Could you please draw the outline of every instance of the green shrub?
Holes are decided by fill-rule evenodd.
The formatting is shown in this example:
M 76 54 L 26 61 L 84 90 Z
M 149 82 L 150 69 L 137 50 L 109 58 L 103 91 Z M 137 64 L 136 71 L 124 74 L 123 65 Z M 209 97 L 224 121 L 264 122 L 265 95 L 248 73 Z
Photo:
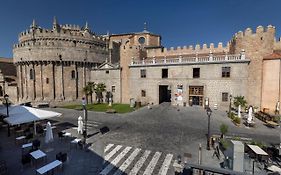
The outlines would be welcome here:
M 221 134 L 224 135 L 228 132 L 228 126 L 225 124 L 221 124 L 220 127 Z
M 230 112 L 228 116 L 232 121 L 235 117 L 235 114 L 232 112 Z
M 278 123 L 279 120 L 280 122 L 280 116 L 275 116 L 273 119 L 274 122 Z
M 241 123 L 241 119 L 238 117 L 234 117 L 233 122 L 237 124 L 240 124 Z
M 223 149 L 226 150 L 229 146 L 230 145 L 228 140 L 224 139 L 221 139 L 220 142 Z
M 234 97 L 234 102 L 233 103 L 236 108 L 238 108 L 238 107 L 240 104 L 242 108 L 246 106 L 247 104 L 247 102 L 244 98 L 244 96 L 238 96 Z
M 232 138 L 232 140 L 241 141 L 241 137 L 237 136 L 236 136 Z
M 264 145 L 261 141 L 251 141 L 250 145 L 251 144 L 252 145 L 256 145 L 260 147 L 260 148 L 264 148 L 265 147 L 265 143 Z

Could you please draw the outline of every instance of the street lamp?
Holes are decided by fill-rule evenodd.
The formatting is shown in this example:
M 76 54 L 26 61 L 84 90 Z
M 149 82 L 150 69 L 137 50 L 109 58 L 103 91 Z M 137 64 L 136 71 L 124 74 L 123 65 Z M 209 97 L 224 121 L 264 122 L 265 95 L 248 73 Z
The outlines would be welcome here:
M 87 122 L 88 118 L 87 115 L 86 100 L 84 96 L 82 99 L 82 103 L 84 115 L 85 130 L 83 132 L 84 139 L 84 143 L 86 143 L 87 133 Z
M 8 104 L 9 95 L 5 94 L 4 97 L 6 104 L 7 113 L 7 117 L 9 117 L 9 113 Z M 10 126 L 8 123 L 8 138 L 10 135 Z
M 231 107 L 232 109 L 231 105 L 232 99 L 232 95 L 230 93 L 229 100 L 230 98 L 229 109 L 229 115 L 231 115 Z
M 207 143 L 207 150 L 210 150 L 210 119 L 212 112 L 212 111 L 209 106 L 206 110 L 208 118 L 208 128 Z

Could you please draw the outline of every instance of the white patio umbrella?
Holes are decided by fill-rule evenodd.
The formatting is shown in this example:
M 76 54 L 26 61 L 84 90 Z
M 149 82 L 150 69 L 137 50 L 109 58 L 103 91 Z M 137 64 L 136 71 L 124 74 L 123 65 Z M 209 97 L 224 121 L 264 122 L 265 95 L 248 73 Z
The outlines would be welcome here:
M 45 143 L 48 143 L 53 141 L 53 134 L 51 126 L 51 123 L 49 122 L 47 122 L 46 130 Z
M 238 117 L 241 118 L 241 105 L 239 105 L 238 108 Z
M 80 115 L 78 118 L 78 129 L 77 127 L 78 134 L 82 134 L 83 132 L 83 123 L 82 118 Z
M 253 121 L 253 111 L 252 107 L 250 107 L 248 113 L 248 115 L 247 122 L 250 123 Z

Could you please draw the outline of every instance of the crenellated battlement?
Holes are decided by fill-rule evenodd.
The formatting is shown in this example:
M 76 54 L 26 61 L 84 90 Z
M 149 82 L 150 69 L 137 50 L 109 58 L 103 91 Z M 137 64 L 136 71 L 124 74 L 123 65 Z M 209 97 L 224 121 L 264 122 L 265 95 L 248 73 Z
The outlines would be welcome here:
M 84 44 L 89 45 L 94 45 L 103 47 L 105 46 L 106 38 L 102 36 L 97 35 L 89 29 L 88 24 L 87 22 L 84 28 L 77 25 L 66 24 L 64 25 L 58 25 L 56 21 L 54 21 L 53 25 L 53 29 L 48 29 L 42 28 L 36 25 L 35 21 L 33 19 L 33 22 L 29 29 L 28 29 L 24 31 L 19 34 L 19 44 L 13 46 L 15 46 L 14 48 L 26 46 L 40 45 L 44 45 L 47 46 L 49 42 L 50 43 L 54 43 L 53 45 L 59 45 L 63 42 L 66 42 L 65 46 L 73 46 L 73 44 L 67 44 L 67 42 L 73 42 L 75 46 Z
M 243 31 L 239 31 L 233 35 L 233 39 L 237 38 L 241 38 L 247 36 L 251 36 L 257 34 L 262 35 L 263 33 L 274 32 L 275 32 L 275 27 L 271 25 L 268 25 L 266 28 L 262 26 L 258 26 L 255 30 L 250 29 L 252 28 L 246 28 L 243 33 Z
M 192 45 L 180 47 L 181 46 L 175 47 L 166 48 L 160 49 L 162 48 L 152 49 L 148 49 L 147 53 L 148 55 L 148 57 L 159 56 L 171 56 L 189 54 L 209 54 L 210 52 L 217 53 L 228 52 L 229 48 L 229 42 L 225 47 L 222 42 L 220 42 L 217 44 L 211 43 L 208 45 L 204 43 L 205 44 L 201 45 L 198 44 L 194 46 Z

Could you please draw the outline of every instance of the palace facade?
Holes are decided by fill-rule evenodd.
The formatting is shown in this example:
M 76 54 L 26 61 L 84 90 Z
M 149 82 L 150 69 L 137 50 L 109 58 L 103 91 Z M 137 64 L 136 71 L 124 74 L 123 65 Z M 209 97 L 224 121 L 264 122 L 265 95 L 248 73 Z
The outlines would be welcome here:
M 141 32 L 134 33 L 98 35 L 90 30 L 87 23 L 84 27 L 73 25 L 61 25 L 54 19 L 52 29 L 45 29 L 38 26 L 34 20 L 30 28 L 20 34 L 18 43 L 14 45 L 13 54 L 14 63 L 17 69 L 18 87 L 18 103 L 30 101 L 37 103 L 42 102 L 55 103 L 69 101 L 80 101 L 84 95 L 82 90 L 88 82 L 105 83 L 108 92 L 113 93 L 113 102 L 124 103 L 129 103 L 133 101 L 139 101 L 143 104 L 151 103 L 158 104 L 166 101 L 176 105 L 204 105 L 204 100 L 208 99 L 211 106 L 216 106 L 225 110 L 229 105 L 229 97 L 244 96 L 248 103 L 261 109 L 266 107 L 274 111 L 276 103 L 280 100 L 280 65 L 280 59 L 281 41 L 275 38 L 275 27 L 270 25 L 266 27 L 259 26 L 254 32 L 249 28 L 234 35 L 227 44 L 207 44 L 192 46 L 186 46 L 174 48 L 164 48 L 161 44 L 161 36 L 150 32 L 145 29 Z

